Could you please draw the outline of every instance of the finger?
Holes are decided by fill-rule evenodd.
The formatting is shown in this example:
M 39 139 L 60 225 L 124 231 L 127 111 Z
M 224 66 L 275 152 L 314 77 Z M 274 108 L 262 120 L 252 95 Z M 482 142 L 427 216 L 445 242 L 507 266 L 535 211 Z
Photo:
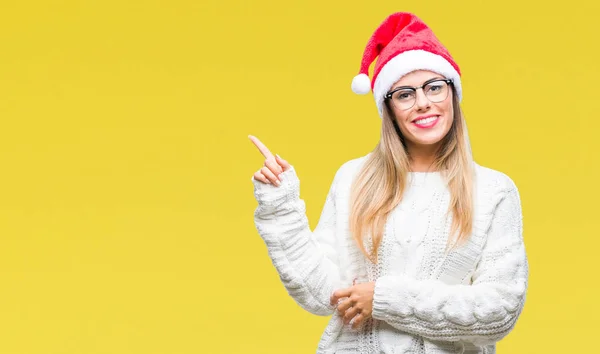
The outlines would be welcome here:
M 258 149 L 265 158 L 271 160 L 275 160 L 274 156 L 266 146 L 257 138 L 249 134 L 249 138 Z
M 271 184 L 267 178 L 259 171 L 257 171 L 254 175 L 254 179 L 259 181 L 263 183 L 270 184 Z
M 356 316 L 360 314 L 360 310 L 358 307 L 354 306 L 347 310 L 344 315 L 343 320 L 345 324 L 349 324 L 352 319 Z
M 357 329 L 362 323 L 364 319 L 364 316 L 361 314 L 357 314 L 350 322 L 350 323 L 353 329 Z
M 271 183 L 278 186 L 280 185 L 280 181 L 279 180 L 267 167 L 263 167 L 260 171 Z
M 330 302 L 331 305 L 334 305 L 338 303 L 339 299 L 343 298 L 348 297 L 351 295 L 351 288 L 346 288 L 348 289 L 341 289 L 334 292 L 331 297 Z
M 345 314 L 347 310 L 351 308 L 353 304 L 351 300 L 349 299 L 345 299 L 338 304 L 337 309 L 340 314 L 343 315 Z
M 265 166 L 269 168 L 273 174 L 274 174 L 277 176 L 281 173 L 283 172 L 282 167 L 276 162 L 272 160 L 267 160 L 269 159 L 265 160 Z
M 276 161 L 283 169 L 283 171 L 286 171 L 290 169 L 291 167 L 291 166 L 287 161 L 283 159 L 278 155 L 276 153 L 275 159 L 276 157 Z

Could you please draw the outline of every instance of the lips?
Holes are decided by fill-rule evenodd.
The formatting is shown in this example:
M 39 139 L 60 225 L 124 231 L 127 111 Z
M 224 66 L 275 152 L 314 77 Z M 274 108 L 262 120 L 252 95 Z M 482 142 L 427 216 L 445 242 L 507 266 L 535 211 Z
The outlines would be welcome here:
M 436 125 L 440 118 L 440 116 L 438 115 L 430 115 L 428 116 L 420 117 L 416 119 L 412 122 L 415 126 L 419 128 L 426 129 L 431 128 Z
M 431 123 L 438 119 L 436 118 L 438 117 L 431 117 L 427 118 L 421 119 L 414 121 L 415 124 L 420 125 L 426 125 Z
M 439 115 L 435 114 L 432 114 L 428 115 L 420 116 L 416 118 L 411 122 L 414 123 L 422 123 L 418 121 L 420 121 L 434 117 L 439 117 Z

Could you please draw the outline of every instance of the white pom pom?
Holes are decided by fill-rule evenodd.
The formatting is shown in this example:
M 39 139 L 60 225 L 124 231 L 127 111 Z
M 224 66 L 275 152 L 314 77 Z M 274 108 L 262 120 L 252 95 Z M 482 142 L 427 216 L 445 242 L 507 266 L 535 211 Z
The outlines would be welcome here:
M 364 74 L 359 74 L 353 78 L 351 87 L 353 92 L 357 94 L 367 94 L 370 92 L 371 88 L 371 83 L 369 78 L 368 75 Z

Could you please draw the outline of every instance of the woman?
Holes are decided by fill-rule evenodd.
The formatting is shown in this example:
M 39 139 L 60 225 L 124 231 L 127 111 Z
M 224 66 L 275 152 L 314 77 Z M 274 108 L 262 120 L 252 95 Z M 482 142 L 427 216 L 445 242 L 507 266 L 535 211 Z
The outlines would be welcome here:
M 427 26 L 417 17 L 408 13 L 395 13 L 387 18 L 376 30 L 366 46 L 359 75 L 352 82 L 353 92 L 364 94 L 372 89 L 382 122 L 381 141 L 371 153 L 341 165 L 336 173 L 317 227 L 311 233 L 305 213 L 305 204 L 299 197 L 299 181 L 293 167 L 279 156 L 275 156 L 255 137 L 249 136 L 265 157 L 265 166 L 252 176 L 258 206 L 255 212 L 255 223 L 286 289 L 300 306 L 317 315 L 333 315 L 319 343 L 317 353 L 494 353 L 496 343 L 513 329 L 524 305 L 528 279 L 528 264 L 522 237 L 522 217 L 519 192 L 511 179 L 502 173 L 479 165 L 472 160 L 466 126 L 460 107 L 462 93 L 459 67 Z M 378 56 L 371 86 L 367 69 Z

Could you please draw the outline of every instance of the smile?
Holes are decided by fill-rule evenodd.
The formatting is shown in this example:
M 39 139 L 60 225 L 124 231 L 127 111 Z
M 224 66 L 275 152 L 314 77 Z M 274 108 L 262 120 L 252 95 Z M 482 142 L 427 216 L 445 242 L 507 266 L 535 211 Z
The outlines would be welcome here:
M 411 123 L 415 124 L 417 127 L 422 128 L 430 128 L 434 126 L 439 120 L 439 116 L 429 116 L 431 117 L 421 118 L 416 120 Z

